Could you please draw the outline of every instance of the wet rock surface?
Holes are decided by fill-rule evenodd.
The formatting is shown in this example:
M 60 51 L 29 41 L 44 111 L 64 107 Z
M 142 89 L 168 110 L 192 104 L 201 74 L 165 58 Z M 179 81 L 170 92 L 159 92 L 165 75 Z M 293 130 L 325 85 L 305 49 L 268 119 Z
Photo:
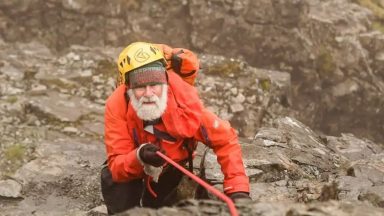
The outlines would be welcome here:
M 286 202 L 270 202 L 248 203 L 242 203 L 235 205 L 240 212 L 240 215 L 245 215 L 276 216 L 285 215 L 304 216 L 308 215 L 331 216 L 353 216 L 366 215 L 381 216 L 383 213 L 381 209 L 373 207 L 373 208 L 366 209 L 364 204 L 353 202 L 341 202 L 330 201 L 326 202 L 316 202 L 306 205 L 298 203 Z M 137 208 L 121 214 L 121 216 L 146 215 L 172 215 L 176 214 L 181 215 L 230 215 L 226 206 L 217 202 L 209 201 L 185 201 L 172 208 L 162 208 L 156 211 L 149 209 L 141 209 Z
M 339 138 L 338 145 L 343 147 L 344 152 L 353 152 L 357 155 L 365 154 L 364 148 L 357 149 L 353 144 L 358 143 L 362 146 L 370 146 L 377 151 L 370 154 L 369 158 L 361 159 L 344 155 L 331 149 L 326 142 L 327 138 L 318 135 L 306 126 L 294 119 L 286 117 L 275 120 L 274 128 L 261 128 L 253 140 L 242 143 L 244 163 L 252 183 L 251 197 L 256 201 L 298 201 L 302 202 L 321 201 L 332 199 L 339 200 L 360 200 L 369 193 L 373 193 L 376 200 L 372 200 L 371 205 L 378 206 L 377 201 L 383 199 L 381 192 L 383 173 L 383 148 L 368 141 L 361 140 L 347 134 Z M 215 184 L 221 184 L 223 177 L 220 172 L 220 168 L 216 162 L 216 156 L 210 151 L 205 161 L 205 178 Z M 378 190 L 374 193 L 376 186 Z
M 0 5 L 0 215 L 106 215 L 100 194 L 99 178 L 100 166 L 106 159 L 103 141 L 103 116 L 105 100 L 114 89 L 116 76 L 115 60 L 123 45 L 134 40 L 153 40 L 190 48 L 198 53 L 202 66 L 196 86 L 205 105 L 236 128 L 239 134 L 247 173 L 250 178 L 252 202 L 236 204 L 241 215 L 384 215 L 384 154 L 382 142 L 383 68 L 383 33 L 371 31 L 372 12 L 343 0 L 329 2 L 319 1 L 221 1 L 179 0 L 177 5 L 164 0 L 150 4 L 146 1 L 112 1 L 106 2 L 36 0 L 32 1 L 2 1 Z M 208 193 L 209 200 L 188 199 L 177 202 L 175 206 L 158 209 L 135 208 L 121 215 L 229 215 L 227 206 Z M 204 178 L 220 190 L 223 177 L 214 155 L 200 143 L 195 161 L 195 173 L 204 173 Z M 196 194 L 182 190 L 183 198 L 193 198 Z M 172 31 L 164 31 L 164 26 L 170 26 Z M 196 186 L 186 184 L 186 191 Z
M 100 166 L 105 159 L 103 140 L 103 116 L 105 100 L 115 87 L 115 70 L 112 59 L 117 53 L 115 48 L 94 48 L 74 46 L 61 54 L 54 54 L 45 46 L 37 42 L 13 44 L 2 43 L 0 54 L 2 60 L 1 77 L 3 83 L 1 91 L 1 118 L 3 130 L 2 142 L 1 175 L 5 180 L 14 179 L 22 185 L 22 190 L 16 188 L 12 189 L 13 196 L 5 191 L 3 196 L 9 198 L 15 196 L 23 199 L 2 203 L 2 208 L 15 215 L 25 213 L 48 214 L 50 207 L 54 207 L 57 214 L 64 214 L 67 210 L 66 206 L 71 206 L 71 214 L 82 214 L 101 204 L 98 175 Z M 233 122 L 240 134 L 252 137 L 259 126 L 268 123 L 283 110 L 289 112 L 285 104 L 289 99 L 288 91 L 290 82 L 288 73 L 256 69 L 239 60 L 228 60 L 234 65 L 228 65 L 226 57 L 205 55 L 201 58 L 206 70 L 200 72 L 197 85 L 206 105 L 223 118 Z M 241 117 L 251 112 L 256 118 L 250 118 L 246 125 L 242 125 Z M 237 83 L 227 83 L 235 73 L 242 75 Z M 217 67 L 227 70 L 226 74 L 220 74 Z M 267 109 L 270 114 L 269 118 L 264 117 Z M 218 92 L 229 92 L 224 95 L 219 96 Z M 253 84 L 251 90 L 244 87 Z M 234 110 L 233 106 L 243 108 Z
M 0 35 L 4 41 L 10 42 L 38 40 L 57 52 L 68 49 L 71 45 L 100 46 L 124 46 L 133 41 L 142 40 L 170 44 L 176 47 L 186 47 L 199 52 L 225 56 L 229 58 L 240 57 L 254 67 L 290 73 L 292 80 L 292 107 L 299 112 L 295 117 L 312 128 L 335 136 L 347 132 L 366 137 L 379 142 L 384 142 L 383 129 L 381 122 L 384 117 L 383 105 L 384 83 L 382 72 L 383 68 L 383 18 L 384 10 L 380 1 L 352 1 L 345 0 L 323 1 L 317 0 L 313 1 L 301 0 L 292 1 L 270 0 L 257 1 L 241 0 L 234 1 L 200 0 L 174 0 L 176 2 L 140 0 L 113 0 L 109 2 L 80 0 L 47 0 L 19 1 L 5 1 L 0 4 Z M 231 106 L 232 112 L 239 112 L 247 107 L 236 105 Z M 354 2 L 369 6 L 373 11 L 360 6 Z M 248 113 L 244 118 L 253 118 Z M 83 75 L 89 74 L 89 71 L 84 71 Z M 44 86 L 35 86 L 39 89 Z
M 9 215 L 33 214 L 38 215 L 102 215 L 106 212 L 100 196 L 99 177 L 100 166 L 106 158 L 102 141 L 103 131 L 103 107 L 105 98 L 113 91 L 115 74 L 111 60 L 116 52 L 114 48 L 93 48 L 76 46 L 61 55 L 52 54 L 43 44 L 34 43 L 16 45 L 23 48 L 16 52 L 15 45 L 3 43 L 0 53 L 2 57 L 1 78 L 3 83 L 1 97 L 2 144 L 1 171 L 2 180 L 0 185 L 1 207 Z M 247 205 L 238 208 L 242 215 L 270 215 L 277 214 L 304 215 L 313 208 L 311 202 L 319 202 L 316 208 L 331 215 L 349 214 L 344 208 L 345 202 L 358 202 L 352 209 L 357 212 L 366 207 L 375 214 L 382 213 L 383 204 L 384 166 L 382 146 L 367 139 L 361 139 L 351 134 L 343 134 L 338 137 L 319 134 L 293 117 L 278 117 L 283 113 L 295 113 L 289 109 L 290 96 L 287 92 L 290 87 L 289 74 L 282 72 L 254 68 L 239 60 L 227 59 L 223 56 L 205 55 L 201 57 L 205 69 L 200 73 L 197 86 L 206 105 L 223 118 L 232 122 L 239 130 L 247 174 L 251 181 L 252 208 Z M 164 215 L 178 213 L 188 215 L 228 214 L 228 208 L 209 193 L 211 201 L 195 200 L 181 202 L 173 208 L 131 210 L 126 214 L 157 214 Z M 204 178 L 220 190 L 223 178 L 214 154 L 199 144 L 195 173 L 205 172 Z M 244 125 L 238 124 L 250 112 L 253 116 Z M 218 75 L 217 67 L 229 68 L 227 73 Z M 20 64 L 15 58 L 28 60 L 28 64 Z M 239 78 L 234 82 L 228 82 L 236 73 Z M 244 109 L 232 109 L 236 103 Z M 281 206 L 274 202 L 291 202 Z M 193 198 L 194 193 L 182 197 Z

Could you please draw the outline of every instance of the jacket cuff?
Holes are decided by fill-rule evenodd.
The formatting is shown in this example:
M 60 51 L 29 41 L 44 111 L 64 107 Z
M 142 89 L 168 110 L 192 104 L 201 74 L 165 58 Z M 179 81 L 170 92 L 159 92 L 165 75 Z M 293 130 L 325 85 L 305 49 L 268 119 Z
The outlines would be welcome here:
M 145 163 L 144 163 L 139 154 L 140 151 L 142 147 L 143 147 L 148 144 L 143 144 L 139 146 L 136 151 L 136 156 L 140 163 L 140 164 L 144 166 Z
M 223 190 L 225 194 L 230 194 L 236 192 L 244 192 L 249 193 L 250 190 L 249 185 L 249 178 L 246 176 L 237 176 L 230 179 L 225 179 L 224 182 L 223 186 Z

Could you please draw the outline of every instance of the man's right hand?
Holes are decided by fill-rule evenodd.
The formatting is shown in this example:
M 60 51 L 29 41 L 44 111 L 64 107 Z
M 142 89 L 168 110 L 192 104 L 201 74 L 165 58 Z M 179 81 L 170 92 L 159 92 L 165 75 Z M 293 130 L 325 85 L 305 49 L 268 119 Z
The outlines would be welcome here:
M 165 153 L 163 149 L 162 151 L 159 147 L 151 143 L 147 143 L 149 144 L 144 144 L 144 146 L 140 148 L 139 152 L 139 156 L 141 160 L 145 163 L 155 167 L 159 167 L 163 165 L 165 162 L 166 161 L 155 153 L 158 151 L 159 151 L 164 154 Z

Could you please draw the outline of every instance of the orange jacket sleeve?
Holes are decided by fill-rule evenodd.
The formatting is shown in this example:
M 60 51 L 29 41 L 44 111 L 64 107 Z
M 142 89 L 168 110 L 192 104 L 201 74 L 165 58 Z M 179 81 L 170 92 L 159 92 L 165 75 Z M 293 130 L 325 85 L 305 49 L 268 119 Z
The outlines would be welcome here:
M 107 100 L 105 110 L 105 142 L 108 159 L 108 165 L 111 172 L 113 180 L 117 182 L 123 182 L 142 177 L 143 175 L 143 168 L 136 156 L 136 149 L 132 138 L 129 132 L 126 118 L 127 104 L 124 98 L 125 96 L 125 85 L 120 85 Z
M 205 128 L 210 141 L 211 147 L 217 156 L 218 163 L 220 164 L 222 173 L 224 174 L 224 183 L 223 188 L 225 193 L 228 194 L 241 191 L 245 192 L 249 192 L 249 178 L 245 175 L 245 170 L 242 159 L 242 154 L 240 144 L 239 146 L 237 135 L 235 131 L 228 122 L 221 119 L 211 112 L 205 109 L 203 112 L 202 120 L 202 124 Z M 194 138 L 206 144 L 207 144 L 205 139 L 201 131 Z

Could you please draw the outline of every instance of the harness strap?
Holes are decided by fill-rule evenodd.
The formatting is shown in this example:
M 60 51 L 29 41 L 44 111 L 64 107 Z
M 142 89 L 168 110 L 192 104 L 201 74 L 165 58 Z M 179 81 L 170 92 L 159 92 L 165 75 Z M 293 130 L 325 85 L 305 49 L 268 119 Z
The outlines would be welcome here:
M 169 134 L 165 132 L 159 130 L 154 127 L 153 126 L 153 130 L 155 137 L 161 139 L 173 142 L 177 141 L 177 139 L 173 137 Z
M 188 170 L 193 173 L 193 153 L 195 149 L 196 146 L 195 145 L 196 143 L 193 138 L 188 138 L 184 140 L 183 143 L 184 148 L 187 150 L 188 154 Z
M 188 154 L 189 171 L 193 172 L 193 153 L 196 147 L 196 143 L 193 138 L 185 138 L 183 142 L 183 147 L 187 150 Z M 149 127 L 144 129 L 147 130 L 145 131 L 152 133 L 157 139 L 161 140 L 165 140 L 173 142 L 177 141 L 177 139 L 173 137 L 169 134 L 167 132 L 161 131 L 157 129 L 152 125 L 146 127 Z M 137 135 L 135 135 L 135 129 L 134 131 L 134 139 L 136 140 Z
M 207 146 L 210 148 L 212 148 L 212 144 L 210 139 L 209 138 L 206 128 L 202 125 L 200 127 L 200 131 L 205 141 Z
M 139 140 L 137 132 L 135 128 L 133 128 L 133 133 L 134 143 L 137 149 L 138 146 L 139 148 Z

